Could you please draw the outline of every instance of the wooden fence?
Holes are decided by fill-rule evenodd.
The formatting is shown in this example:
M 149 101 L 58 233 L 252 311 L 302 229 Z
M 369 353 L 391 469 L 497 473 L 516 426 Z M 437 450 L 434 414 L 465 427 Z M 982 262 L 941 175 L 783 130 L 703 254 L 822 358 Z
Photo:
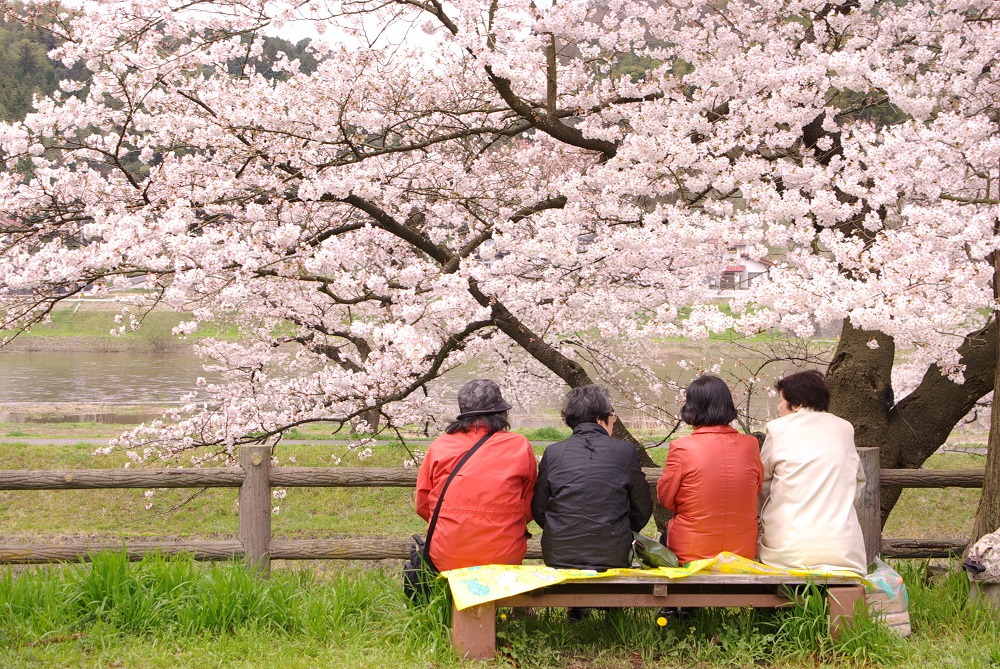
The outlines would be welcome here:
M 234 540 L 208 541 L 147 541 L 62 543 L 58 545 L 0 545 L 0 564 L 35 564 L 85 560 L 92 553 L 104 550 L 125 550 L 132 560 L 153 552 L 172 554 L 186 552 L 201 560 L 222 560 L 242 558 L 266 575 L 270 560 L 349 559 L 406 559 L 411 538 L 377 539 L 290 540 L 271 537 L 271 487 L 416 487 L 416 469 L 271 467 L 269 446 L 248 446 L 240 448 L 239 467 L 188 469 L 46 470 L 0 470 L 0 490 L 137 489 L 168 488 L 239 488 L 238 535 Z M 879 515 L 879 493 L 881 485 L 907 488 L 982 487 L 984 471 L 942 471 L 879 469 L 877 448 L 859 448 L 868 481 L 857 506 L 870 558 L 877 554 L 893 558 L 944 557 L 963 552 L 966 543 L 946 540 L 882 539 Z M 654 489 L 662 470 L 649 467 L 643 471 Z M 542 557 L 537 538 L 529 542 L 528 558 Z

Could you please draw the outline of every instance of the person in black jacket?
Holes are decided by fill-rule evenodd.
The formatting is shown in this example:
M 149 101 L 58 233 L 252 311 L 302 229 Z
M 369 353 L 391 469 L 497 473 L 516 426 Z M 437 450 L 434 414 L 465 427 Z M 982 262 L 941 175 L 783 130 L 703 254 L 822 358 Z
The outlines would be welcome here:
M 630 566 L 631 532 L 641 530 L 649 520 L 652 510 L 650 488 L 641 470 L 637 454 L 633 445 L 610 437 L 616 418 L 608 392 L 600 386 L 589 385 L 569 391 L 562 416 L 573 432 L 570 438 L 547 447 L 541 460 L 531 508 L 535 520 L 544 530 L 541 540 L 544 563 L 550 567 L 604 569 Z

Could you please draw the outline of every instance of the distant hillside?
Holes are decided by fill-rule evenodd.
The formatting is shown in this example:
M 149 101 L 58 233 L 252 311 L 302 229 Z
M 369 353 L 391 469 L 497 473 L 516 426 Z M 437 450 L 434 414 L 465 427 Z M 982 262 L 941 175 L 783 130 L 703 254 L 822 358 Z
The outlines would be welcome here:
M 33 94 L 47 95 L 56 89 L 59 80 L 70 75 L 70 71 L 47 57 L 47 52 L 56 46 L 54 36 L 26 28 L 16 23 L 0 20 L 0 121 L 20 120 L 31 110 Z
M 35 94 L 48 95 L 56 89 L 60 80 L 69 77 L 76 79 L 86 78 L 82 67 L 75 71 L 65 68 L 62 64 L 49 59 L 46 53 L 59 44 L 53 35 L 0 19 L 0 121 L 22 120 L 32 107 L 32 99 Z M 283 53 L 290 59 L 300 59 L 302 72 L 309 73 L 315 71 L 318 62 L 307 50 L 310 40 L 304 39 L 294 43 L 279 37 L 267 37 L 261 57 L 250 64 L 255 71 L 270 79 L 283 76 L 283 73 L 276 73 L 270 68 L 279 53 Z M 245 70 L 243 62 L 232 62 L 228 69 L 234 74 Z

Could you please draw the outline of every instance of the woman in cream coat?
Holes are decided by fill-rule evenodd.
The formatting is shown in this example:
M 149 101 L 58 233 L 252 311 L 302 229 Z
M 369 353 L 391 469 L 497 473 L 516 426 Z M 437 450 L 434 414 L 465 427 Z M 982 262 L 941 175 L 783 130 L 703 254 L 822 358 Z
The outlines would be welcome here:
M 759 560 L 766 564 L 784 568 L 843 569 L 865 575 L 867 564 L 864 541 L 854 504 L 864 485 L 865 477 L 855 448 L 853 426 L 848 422 L 827 412 L 829 393 L 822 374 L 815 369 L 790 375 L 778 381 L 775 386 L 781 396 L 778 418 L 768 423 L 766 437 L 761 454 L 764 476 L 760 497 L 760 519 L 762 532 L 759 543 Z

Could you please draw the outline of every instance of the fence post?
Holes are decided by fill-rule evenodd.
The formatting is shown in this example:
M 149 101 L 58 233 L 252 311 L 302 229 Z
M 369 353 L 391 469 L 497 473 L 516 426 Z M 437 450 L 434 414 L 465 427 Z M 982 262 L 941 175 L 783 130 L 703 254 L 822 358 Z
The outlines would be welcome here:
M 271 535 L 271 495 L 269 477 L 271 450 L 269 446 L 240 446 L 239 462 L 246 475 L 239 491 L 238 537 L 244 548 L 246 564 L 266 578 L 269 576 L 269 546 Z
M 866 558 L 869 564 L 881 553 L 881 520 L 880 497 L 880 474 L 879 448 L 864 447 L 857 449 L 866 478 L 866 482 L 857 504 L 857 511 L 864 538 L 866 550 Z

